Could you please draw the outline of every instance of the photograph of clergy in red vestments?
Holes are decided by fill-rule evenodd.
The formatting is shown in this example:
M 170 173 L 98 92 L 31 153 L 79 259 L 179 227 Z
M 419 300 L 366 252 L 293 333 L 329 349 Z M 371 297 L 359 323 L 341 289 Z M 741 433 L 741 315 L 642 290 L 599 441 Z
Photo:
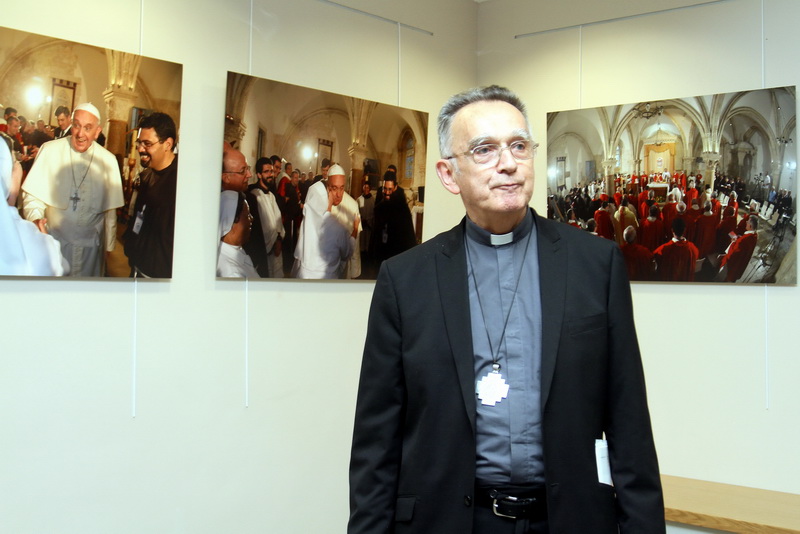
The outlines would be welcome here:
M 659 101 L 620 103 L 588 108 L 547 112 L 546 185 L 548 217 L 616 243 L 624 254 L 630 281 L 656 283 L 718 283 L 796 285 L 796 199 L 798 192 L 795 150 L 776 151 L 773 140 L 796 138 L 796 87 L 790 86 L 663 99 Z M 640 247 L 654 255 L 655 271 L 648 273 L 646 255 Z M 673 234 L 673 222 L 681 219 L 680 235 Z M 748 219 L 754 219 L 759 231 L 747 230 Z M 777 191 L 784 191 L 786 209 L 782 209 Z M 629 243 L 626 229 L 631 226 L 636 239 Z

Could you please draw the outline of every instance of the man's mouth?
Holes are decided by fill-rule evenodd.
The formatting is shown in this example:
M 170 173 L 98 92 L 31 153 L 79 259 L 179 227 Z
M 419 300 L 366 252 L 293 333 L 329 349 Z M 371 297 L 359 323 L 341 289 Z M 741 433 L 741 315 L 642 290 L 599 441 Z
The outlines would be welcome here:
M 508 184 L 500 184 L 493 186 L 493 189 L 510 190 L 516 189 L 517 188 L 522 187 L 523 183 L 510 183 Z

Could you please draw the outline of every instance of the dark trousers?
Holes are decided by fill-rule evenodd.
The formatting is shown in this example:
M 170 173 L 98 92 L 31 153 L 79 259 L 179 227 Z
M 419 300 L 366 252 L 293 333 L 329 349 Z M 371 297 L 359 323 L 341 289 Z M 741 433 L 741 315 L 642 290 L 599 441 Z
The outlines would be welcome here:
M 511 519 L 496 516 L 489 507 L 476 506 L 474 510 L 473 529 L 473 534 L 548 534 L 548 523 L 546 519 L 538 521 L 523 519 Z

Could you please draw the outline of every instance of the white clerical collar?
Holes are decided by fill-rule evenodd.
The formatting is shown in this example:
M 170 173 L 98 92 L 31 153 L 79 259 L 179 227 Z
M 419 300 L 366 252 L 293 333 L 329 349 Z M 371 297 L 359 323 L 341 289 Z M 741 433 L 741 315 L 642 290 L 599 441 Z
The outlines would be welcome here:
M 522 220 L 511 232 L 504 234 L 493 234 L 477 225 L 467 217 L 466 232 L 467 236 L 472 240 L 478 243 L 495 247 L 507 245 L 518 242 L 527 237 L 532 230 L 535 224 L 532 211 L 528 209 L 525 216 Z
M 490 234 L 490 240 L 492 245 L 497 246 L 505 245 L 510 243 L 513 241 L 514 233 L 513 231 L 508 233 L 499 235 L 497 234 Z

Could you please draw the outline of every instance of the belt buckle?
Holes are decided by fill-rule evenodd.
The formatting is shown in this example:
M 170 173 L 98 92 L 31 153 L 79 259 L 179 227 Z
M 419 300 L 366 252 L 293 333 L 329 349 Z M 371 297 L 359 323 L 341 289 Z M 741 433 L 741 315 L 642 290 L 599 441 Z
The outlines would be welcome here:
M 513 502 L 519 500 L 515 497 L 511 496 L 499 496 L 497 495 L 493 497 L 492 504 L 492 510 L 495 516 L 502 517 L 512 519 L 518 519 L 517 516 L 510 515 L 504 514 L 498 511 L 498 500 L 507 500 Z

